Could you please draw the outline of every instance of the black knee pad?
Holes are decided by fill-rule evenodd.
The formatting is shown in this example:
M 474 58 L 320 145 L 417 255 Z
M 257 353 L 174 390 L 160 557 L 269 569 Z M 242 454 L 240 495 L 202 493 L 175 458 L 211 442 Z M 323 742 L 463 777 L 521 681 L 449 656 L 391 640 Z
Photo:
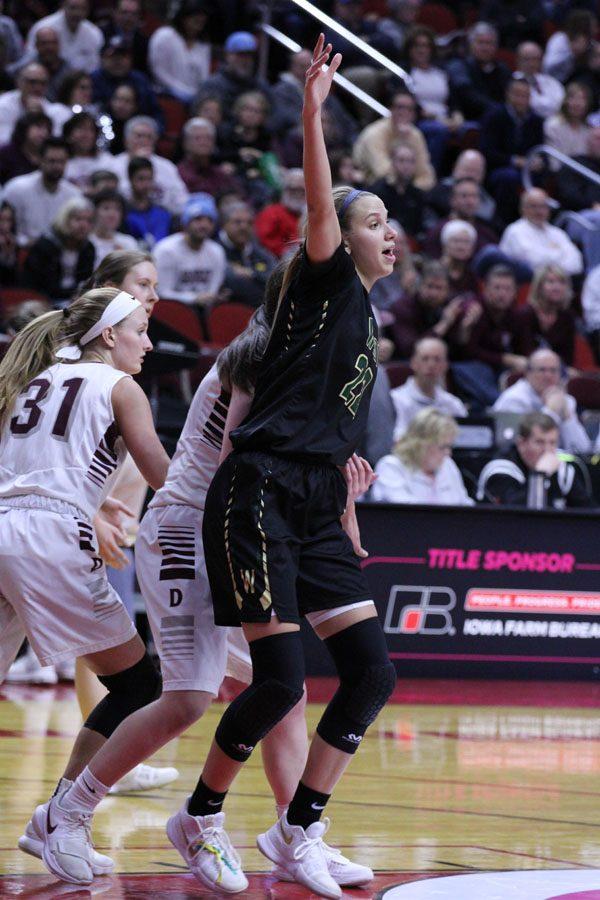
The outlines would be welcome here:
M 162 680 L 160 674 L 147 653 L 135 665 L 114 675 L 98 676 L 99 680 L 108 690 L 108 695 L 93 709 L 85 723 L 85 727 L 97 732 L 109 738 L 123 720 L 132 713 L 153 701 L 160 695 L 162 688 Z
M 302 698 L 304 678 L 304 656 L 299 632 L 287 632 L 259 639 L 250 643 L 250 650 L 253 666 L 253 681 L 229 706 L 221 719 L 215 734 L 216 743 L 225 754 L 239 762 L 246 761 L 256 745 Z
M 329 638 L 325 642 L 333 657 L 340 677 L 339 688 L 327 707 L 317 727 L 317 732 L 323 740 L 346 753 L 355 753 L 366 731 L 374 721 L 394 690 L 396 679 L 395 667 L 390 662 L 383 632 L 378 619 L 373 617 L 362 621 Z

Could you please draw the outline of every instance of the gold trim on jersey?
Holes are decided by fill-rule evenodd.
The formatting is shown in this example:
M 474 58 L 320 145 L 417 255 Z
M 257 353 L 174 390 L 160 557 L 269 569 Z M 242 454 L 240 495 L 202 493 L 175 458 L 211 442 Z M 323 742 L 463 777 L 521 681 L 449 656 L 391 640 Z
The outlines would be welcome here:
M 267 478 L 261 490 L 259 501 L 260 508 L 257 525 L 261 536 L 262 548 L 262 562 L 264 586 L 264 590 L 259 601 L 265 611 L 272 603 L 268 573 L 267 560 L 267 549 L 266 536 L 262 524 L 264 509 L 264 493 L 267 482 Z

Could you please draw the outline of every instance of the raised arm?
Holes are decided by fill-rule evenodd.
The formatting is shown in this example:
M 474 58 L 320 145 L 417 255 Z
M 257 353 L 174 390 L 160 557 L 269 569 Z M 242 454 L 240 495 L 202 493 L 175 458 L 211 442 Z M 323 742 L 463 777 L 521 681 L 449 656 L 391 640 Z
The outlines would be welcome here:
M 324 35 L 320 34 L 313 53 L 313 60 L 307 71 L 304 91 L 303 122 L 304 148 L 303 161 L 306 189 L 307 213 L 307 255 L 312 262 L 323 262 L 331 258 L 341 241 L 341 233 L 332 198 L 332 185 L 330 165 L 324 138 L 321 117 L 321 108 L 329 93 L 333 77 L 341 62 L 341 54 L 336 54 L 330 65 L 326 67 L 332 48 L 331 44 L 324 45 Z

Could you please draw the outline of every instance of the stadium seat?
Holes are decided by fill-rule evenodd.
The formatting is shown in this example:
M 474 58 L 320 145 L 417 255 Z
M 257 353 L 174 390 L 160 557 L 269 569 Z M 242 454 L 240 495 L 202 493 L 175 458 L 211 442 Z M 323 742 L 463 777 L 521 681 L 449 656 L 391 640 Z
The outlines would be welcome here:
M 591 346 L 583 335 L 576 333 L 575 338 L 574 359 L 573 363 L 575 368 L 585 371 L 598 371 Z
M 417 15 L 417 20 L 418 24 L 428 26 L 437 34 L 447 34 L 458 29 L 460 24 L 455 14 L 447 7 L 441 4 L 435 3 L 425 3 L 420 9 Z
M 240 303 L 232 302 L 230 303 L 222 303 L 212 307 L 208 313 L 207 322 L 208 338 L 214 343 L 221 346 L 226 346 L 245 329 L 254 311 L 253 307 Z
M 600 411 L 600 377 L 589 374 L 572 377 L 568 382 L 568 393 L 575 397 L 578 406 L 586 409 Z
M 521 307 L 526 304 L 529 294 L 531 286 L 531 282 L 525 282 L 517 286 L 516 303 L 517 307 Z
M 166 299 L 161 299 L 153 309 L 153 318 L 172 328 L 190 340 L 201 344 L 204 339 L 200 320 L 194 308 L 178 300 Z
M 0 307 L 5 309 L 18 304 L 27 300 L 34 300 L 49 301 L 48 296 L 33 288 L 19 287 L 8 287 L 0 289 Z

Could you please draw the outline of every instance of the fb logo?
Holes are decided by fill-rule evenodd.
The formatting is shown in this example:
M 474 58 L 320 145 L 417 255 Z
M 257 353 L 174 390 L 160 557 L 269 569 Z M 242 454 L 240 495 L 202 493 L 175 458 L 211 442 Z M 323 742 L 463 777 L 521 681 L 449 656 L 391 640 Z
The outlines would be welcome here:
M 456 594 L 450 587 L 393 585 L 390 592 L 384 625 L 384 631 L 389 634 L 454 635 L 456 632 L 452 622 L 451 610 L 456 607 Z

